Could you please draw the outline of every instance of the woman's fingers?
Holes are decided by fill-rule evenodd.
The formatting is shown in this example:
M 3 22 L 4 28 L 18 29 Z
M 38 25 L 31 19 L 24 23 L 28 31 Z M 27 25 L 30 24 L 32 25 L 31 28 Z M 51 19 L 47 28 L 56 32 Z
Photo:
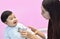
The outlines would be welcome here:
M 27 35 L 27 31 L 22 31 L 20 32 L 22 36 L 26 37 Z
M 28 26 L 34 33 L 37 29 L 31 26 Z

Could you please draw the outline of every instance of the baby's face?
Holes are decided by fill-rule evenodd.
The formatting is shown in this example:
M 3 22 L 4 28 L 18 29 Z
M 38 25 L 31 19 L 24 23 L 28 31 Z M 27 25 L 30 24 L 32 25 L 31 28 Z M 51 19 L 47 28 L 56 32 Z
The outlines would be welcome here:
M 17 20 L 14 14 L 11 14 L 7 19 L 5 23 L 9 26 L 12 27 L 16 26 L 17 24 Z

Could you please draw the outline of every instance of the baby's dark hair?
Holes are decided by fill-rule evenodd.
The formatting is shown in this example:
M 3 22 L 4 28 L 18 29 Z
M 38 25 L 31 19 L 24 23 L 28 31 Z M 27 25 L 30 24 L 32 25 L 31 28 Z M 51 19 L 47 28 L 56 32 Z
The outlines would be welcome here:
M 6 22 L 6 21 L 10 14 L 11 16 L 12 12 L 12 11 L 7 10 L 5 11 L 1 14 L 1 20 L 3 23 Z

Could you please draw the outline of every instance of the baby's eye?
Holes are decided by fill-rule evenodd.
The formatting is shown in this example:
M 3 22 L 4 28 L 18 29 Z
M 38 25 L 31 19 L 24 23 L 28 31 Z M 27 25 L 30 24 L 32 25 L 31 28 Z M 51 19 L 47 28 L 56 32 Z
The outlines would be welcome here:
M 16 18 L 15 15 L 14 18 Z
M 13 18 L 10 18 L 10 20 L 13 20 Z

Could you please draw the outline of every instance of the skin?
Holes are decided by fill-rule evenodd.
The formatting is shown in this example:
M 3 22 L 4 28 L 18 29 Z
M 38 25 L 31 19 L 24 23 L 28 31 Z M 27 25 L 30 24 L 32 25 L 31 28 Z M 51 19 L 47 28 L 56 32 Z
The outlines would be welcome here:
M 25 31 L 23 31 L 21 32 L 22 36 L 23 36 L 30 39 L 41 39 L 39 37 L 34 34 L 29 33 L 31 32 Z
M 50 17 L 49 12 L 45 10 L 43 6 L 41 7 L 42 9 L 42 13 L 41 13 L 44 18 L 46 19 L 50 19 Z

